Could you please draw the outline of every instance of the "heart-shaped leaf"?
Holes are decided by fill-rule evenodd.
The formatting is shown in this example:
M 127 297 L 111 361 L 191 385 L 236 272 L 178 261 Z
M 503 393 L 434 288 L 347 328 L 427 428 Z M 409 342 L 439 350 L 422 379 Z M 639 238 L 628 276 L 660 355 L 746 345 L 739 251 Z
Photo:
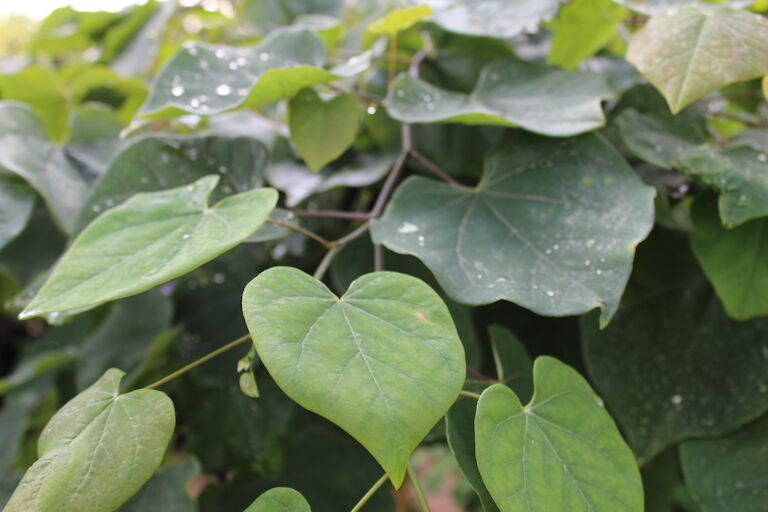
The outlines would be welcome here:
M 127 201 L 97 218 L 78 236 L 62 257 L 37 295 L 21 314 L 20 319 L 56 312 L 83 309 L 108 301 L 136 294 L 188 272 L 239 244 L 262 225 L 276 204 L 277 192 L 267 188 L 249 191 L 226 198 L 212 207 L 207 204 L 209 196 L 219 180 L 219 176 L 207 176 L 190 185 L 165 191 L 137 194 Z
M 448 294 L 459 302 L 470 304 L 484 304 L 505 298 L 543 315 L 563 315 L 583 313 L 597 307 L 603 308 L 601 321 L 606 324 L 615 311 L 629 275 L 635 245 L 647 235 L 653 223 L 653 190 L 643 184 L 621 157 L 600 136 L 588 135 L 566 140 L 537 137 L 520 132 L 510 132 L 487 158 L 485 171 L 479 185 L 469 189 L 419 177 L 407 179 L 397 190 L 383 217 L 374 222 L 372 234 L 375 240 L 398 252 L 416 255 L 431 269 Z
M 678 112 L 688 104 L 730 83 L 761 77 L 768 72 L 768 20 L 760 15 L 727 7 L 712 10 L 695 7 L 681 7 L 667 10 L 652 17 L 648 23 L 633 36 L 628 49 L 627 58 L 664 96 L 673 113 Z
M 244 512 L 311 512 L 311 508 L 302 494 L 292 488 L 284 487 L 278 487 L 265 492 L 256 499 Z
M 614 95 L 603 76 L 588 72 L 571 73 L 542 64 L 515 59 L 504 59 L 492 62 L 484 68 L 473 92 L 468 95 L 439 88 L 421 79 L 403 75 L 394 81 L 385 100 L 389 116 L 406 123 L 458 122 L 472 125 L 479 124 L 519 126 L 529 131 L 551 136 L 567 136 L 593 130 L 603 125 L 605 121 L 600 102 Z
M 289 102 L 289 123 L 291 138 L 298 152 L 313 171 L 318 171 L 326 164 L 336 159 L 354 142 L 360 121 L 360 103 L 356 96 L 349 94 L 340 94 L 327 101 L 323 101 L 313 89 L 308 88 L 303 90 Z
M 64 147 L 55 145 L 49 138 L 34 111 L 25 105 L 3 101 L 0 105 L 0 169 L 6 169 L 25 179 L 44 199 L 57 222 L 66 231 L 70 233 L 90 187 L 103 172 L 117 145 L 120 124 L 115 114 L 105 109 L 91 107 L 82 110 L 74 116 L 71 130 L 72 136 Z
M 484 391 L 479 401 L 475 421 L 477 464 L 488 490 L 502 512 L 542 512 L 588 510 L 594 512 L 643 512 L 643 491 L 639 471 L 632 452 L 622 438 L 616 426 L 589 385 L 576 371 L 553 358 L 544 356 L 534 362 L 534 398 L 524 407 L 512 390 L 502 384 L 495 384 Z
M 161 462 L 175 425 L 174 407 L 170 399 L 160 391 L 143 389 L 120 395 L 119 386 L 124 373 L 116 369 L 110 369 L 94 384 L 71 400 L 53 416 L 41 434 L 38 443 L 39 459 L 28 469 L 3 512 L 45 512 L 57 510 L 99 511 L 116 509 L 135 493 L 152 475 Z
M 260 358 L 283 391 L 302 406 L 327 418 L 343 428 L 368 449 L 385 470 L 396 488 L 402 483 L 410 454 L 457 398 L 465 377 L 464 351 L 447 308 L 436 293 L 423 282 L 410 276 L 391 272 L 378 272 L 364 275 L 353 282 L 342 297 L 338 298 L 323 284 L 297 269 L 285 267 L 274 267 L 262 273 L 247 285 L 243 295 L 244 316 Z
M 445 29 L 454 32 L 478 36 L 493 37 L 508 39 L 522 32 L 535 32 L 538 28 L 540 22 L 549 20 L 555 16 L 560 4 L 558 0 L 425 0 L 433 9 L 432 20 Z

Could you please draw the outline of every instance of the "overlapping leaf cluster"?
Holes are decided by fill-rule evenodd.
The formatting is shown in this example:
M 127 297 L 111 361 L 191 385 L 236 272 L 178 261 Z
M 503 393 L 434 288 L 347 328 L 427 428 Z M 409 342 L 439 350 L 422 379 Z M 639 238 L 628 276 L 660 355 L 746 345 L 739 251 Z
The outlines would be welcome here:
M 8 512 L 70 510 L 275 511 L 397 510 L 451 497 L 464 510 L 514 512 L 626 511 L 755 512 L 768 503 L 768 103 L 768 5 L 761 1 L 627 0 L 429 0 L 390 7 L 381 2 L 243 0 L 200 3 L 151 0 L 118 13 L 58 9 L 38 25 L 24 58 L 0 59 L 0 396 L 0 505 Z M 426 497 L 419 480 L 427 472 Z

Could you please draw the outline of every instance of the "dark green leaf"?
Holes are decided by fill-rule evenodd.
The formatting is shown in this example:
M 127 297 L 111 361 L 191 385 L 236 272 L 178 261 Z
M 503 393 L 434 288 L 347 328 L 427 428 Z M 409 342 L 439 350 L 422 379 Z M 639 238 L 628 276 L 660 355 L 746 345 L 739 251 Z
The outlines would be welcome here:
M 634 458 L 608 413 L 604 410 L 602 401 L 576 371 L 551 357 L 539 357 L 534 364 L 534 379 L 535 393 L 530 403 L 524 407 L 512 390 L 500 384 L 492 385 L 481 395 L 475 420 L 477 463 L 484 481 L 501 512 L 590 510 L 596 512 L 614 512 L 618 510 L 643 512 L 643 496 L 640 475 Z
M 468 95 L 442 89 L 417 78 L 403 75 L 395 80 L 389 90 L 385 103 L 390 116 L 405 123 L 456 122 L 473 125 L 480 124 L 519 126 L 529 131 L 552 136 L 566 136 L 593 130 L 605 123 L 600 101 L 613 95 L 603 76 L 586 72 L 570 73 L 541 64 L 514 59 L 506 59 L 493 62 L 485 67 L 472 93 Z
M 124 372 L 112 368 L 93 385 L 66 404 L 50 421 L 41 435 L 38 444 L 39 459 L 26 473 L 4 510 L 8 512 L 43 512 L 57 510 L 114 510 L 128 499 L 150 478 L 162 459 L 175 426 L 175 415 L 172 402 L 164 393 L 154 390 L 138 390 L 122 395 L 118 389 Z
M 74 241 L 59 261 L 41 290 L 20 316 L 26 318 L 49 313 L 83 309 L 112 300 L 137 294 L 190 271 L 242 242 L 263 224 L 277 201 L 277 192 L 272 189 L 261 189 L 245 192 L 226 198 L 212 207 L 208 206 L 208 199 L 219 180 L 219 176 L 207 176 L 187 186 L 158 192 L 140 193 L 94 220 Z
M 524 346 L 513 332 L 499 325 L 491 325 L 489 329 L 490 342 L 497 373 L 497 378 L 512 389 L 523 402 L 530 399 L 533 393 L 532 362 Z
M 522 32 L 536 32 L 540 22 L 553 18 L 557 12 L 559 5 L 558 0 L 520 0 L 513 2 L 506 0 L 426 0 L 427 4 L 432 6 L 433 10 L 432 20 L 447 30 L 466 34 L 504 38 L 510 38 Z
M 386 272 L 368 274 L 355 280 L 340 299 L 318 281 L 296 269 L 285 267 L 274 267 L 262 273 L 247 286 L 243 296 L 244 315 L 260 358 L 282 389 L 302 406 L 333 421 L 363 444 L 387 472 L 395 486 L 400 487 L 410 454 L 456 399 L 465 375 L 463 348 L 447 309 L 435 292 L 418 279 L 401 274 Z
M 372 234 L 375 240 L 395 251 L 416 255 L 433 271 L 449 296 L 465 304 L 484 304 L 505 298 L 546 316 L 583 313 L 597 307 L 602 307 L 601 323 L 607 323 L 616 309 L 631 268 L 634 247 L 650 231 L 653 215 L 653 190 L 643 184 L 622 159 L 601 137 L 590 135 L 564 140 L 548 139 L 517 132 L 508 134 L 489 157 L 480 184 L 472 188 L 454 186 L 422 178 L 409 178 L 397 190 L 383 217 L 374 222 Z
M 768 382 L 764 371 L 768 355 L 768 321 L 735 322 L 728 318 L 714 292 L 697 266 L 684 235 L 660 230 L 641 246 L 633 274 L 621 306 L 612 324 L 599 332 L 590 321 L 581 322 L 584 355 L 590 375 L 626 434 L 640 461 L 647 461 L 670 445 L 689 437 L 722 435 L 768 410 Z
M 255 500 L 244 512 L 310 512 L 311 510 L 309 505 L 301 493 L 293 489 L 284 487 L 278 487 L 270 490 L 264 493 Z
M 12 177 L 0 175 L 0 250 L 24 230 L 32 214 L 36 199 L 36 195 L 31 189 Z
M 193 479 L 200 474 L 200 465 L 196 460 L 192 459 L 182 464 L 177 464 L 162 468 L 127 502 L 117 511 L 122 512 L 148 512 L 152 511 L 173 512 L 197 512 L 197 505 L 191 498 L 187 490 Z

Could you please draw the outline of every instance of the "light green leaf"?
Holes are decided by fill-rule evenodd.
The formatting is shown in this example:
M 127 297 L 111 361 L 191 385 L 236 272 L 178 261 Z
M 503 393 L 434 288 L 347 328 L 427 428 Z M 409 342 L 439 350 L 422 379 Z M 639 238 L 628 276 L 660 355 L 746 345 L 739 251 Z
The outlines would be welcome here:
M 137 294 L 188 272 L 239 244 L 263 224 L 277 201 L 277 192 L 272 189 L 252 190 L 224 199 L 211 208 L 206 202 L 219 180 L 218 176 L 207 176 L 188 186 L 159 192 L 137 194 L 127 201 L 97 218 L 77 237 L 59 261 L 41 290 L 19 317 L 28 318 L 54 312 L 84 309 L 108 301 Z
M 704 512 L 756 512 L 763 509 L 768 501 L 768 414 L 723 438 L 688 441 L 681 444 L 680 449 L 681 462 L 688 486 Z
M 757 14 L 725 7 L 714 10 L 707 10 L 694 7 L 683 7 L 668 10 L 653 16 L 646 26 L 633 35 L 626 57 L 664 96 L 674 114 L 690 103 L 728 84 L 763 76 L 768 70 L 768 20 Z
M 68 128 L 68 109 L 64 90 L 58 75 L 52 70 L 36 66 L 31 66 L 14 75 L 0 75 L 0 98 L 6 101 L 18 101 L 26 104 L 33 109 L 45 128 L 45 132 L 53 140 L 58 142 L 65 139 Z
M 697 198 L 691 212 L 693 224 L 691 235 L 691 243 L 695 254 L 708 278 L 712 283 L 729 316 L 737 320 L 746 320 L 768 314 L 768 219 L 764 218 L 753 220 L 731 229 L 725 229 L 721 223 L 714 202 L 706 198 Z
M 420 280 L 407 275 L 388 272 L 366 274 L 353 282 L 340 299 L 320 282 L 294 268 L 274 267 L 262 273 L 247 285 L 243 295 L 244 316 L 260 358 L 283 391 L 302 406 L 327 418 L 343 428 L 368 449 L 385 470 L 396 487 L 402 483 L 410 454 L 456 399 L 463 383 L 465 374 L 464 352 L 447 308 L 436 293 Z
M 127 79 L 118 75 L 108 68 L 89 64 L 90 65 L 76 65 L 66 69 L 72 104 L 80 104 L 92 101 L 113 102 L 119 105 L 115 107 L 121 121 L 125 125 L 129 124 L 138 110 L 144 102 L 148 94 L 147 88 L 141 80 L 135 78 Z
M 384 215 L 371 226 L 374 240 L 397 252 L 415 255 L 429 267 L 448 294 L 459 302 L 470 304 L 486 304 L 502 299 L 510 300 L 540 314 L 557 316 L 583 313 L 597 307 L 602 308 L 601 324 L 607 324 L 615 311 L 630 272 L 635 245 L 645 238 L 652 225 L 654 191 L 642 183 L 621 157 L 599 136 L 589 135 L 568 139 L 551 139 L 511 131 L 487 158 L 485 171 L 479 184 L 471 189 L 422 178 L 409 178 L 398 188 Z
M 305 166 L 288 161 L 284 162 L 278 162 L 267 167 L 266 175 L 270 185 L 286 193 L 286 206 L 294 207 L 313 194 L 324 192 L 337 187 L 363 187 L 373 184 L 383 177 L 394 163 L 396 156 L 391 154 L 385 155 L 374 155 L 364 154 L 357 160 L 338 169 L 325 169 L 317 173 L 313 172 Z
M 82 52 L 95 43 L 95 36 L 108 30 L 109 26 L 119 22 L 125 15 L 124 13 L 100 11 L 92 12 L 83 12 L 67 7 L 62 7 L 55 10 L 44 19 L 31 41 L 31 49 L 51 56 L 57 56 L 69 53 Z
M 492 325 L 488 329 L 492 353 L 497 373 L 497 378 L 503 383 L 515 391 L 520 400 L 529 400 L 533 393 L 532 368 L 532 361 L 524 346 L 513 332 L 500 325 Z
M 101 108 L 86 108 L 80 111 L 73 120 L 70 139 L 63 147 L 53 144 L 48 137 L 34 112 L 22 104 L 0 102 L 0 167 L 12 172 L 25 179 L 45 200 L 58 223 L 65 231 L 70 232 L 87 193 L 95 180 L 101 175 L 117 146 L 120 123 L 112 112 Z
M 541 64 L 514 59 L 503 59 L 491 63 L 484 68 L 473 92 L 468 95 L 439 88 L 420 79 L 404 75 L 396 79 L 390 88 L 385 103 L 390 116 L 405 123 L 455 122 L 473 125 L 480 124 L 519 126 L 529 131 L 552 136 L 569 136 L 599 128 L 605 121 L 600 102 L 613 94 L 603 76 L 587 72 L 571 73 Z
M 595 512 L 643 512 L 643 492 L 639 471 L 632 452 L 622 438 L 615 424 L 603 407 L 603 402 L 576 371 L 553 358 L 545 356 L 537 359 L 534 365 L 534 395 L 530 403 L 524 407 L 512 390 L 500 384 L 493 385 L 483 392 L 478 404 L 475 422 L 477 462 L 485 483 L 501 512 L 542 512 L 587 510 Z
M 12 177 L 0 175 L 0 250 L 24 230 L 31 216 L 36 200 L 36 196 L 32 190 L 18 180 Z
M 768 215 L 768 154 L 746 146 L 740 146 L 723 149 L 703 148 L 688 151 L 680 156 L 679 170 L 690 175 L 719 192 L 718 206 L 723 225 L 730 227 L 739 226 L 752 219 L 757 219 Z
M 501 38 L 510 38 L 522 32 L 537 32 L 539 23 L 552 19 L 557 12 L 560 2 L 556 0 L 425 0 L 433 9 L 432 20 L 445 29 L 454 32 L 479 36 L 487 36 Z
M 151 192 L 179 187 L 208 175 L 217 174 L 221 177 L 222 185 L 213 195 L 214 199 L 264 186 L 263 171 L 269 157 L 268 149 L 259 141 L 248 137 L 212 134 L 196 136 L 164 135 L 148 135 L 124 148 L 114 159 L 88 196 L 77 220 L 75 232 L 79 232 L 100 213 L 122 203 L 138 192 Z
M 728 2 L 721 0 L 705 0 L 701 1 L 693 0 L 613 0 L 614 2 L 628 7 L 637 12 L 648 15 L 656 14 L 665 11 L 680 7 L 693 6 L 704 9 L 715 9 L 725 4 L 737 8 L 744 8 L 750 6 L 754 0 L 735 0 Z
M 658 230 L 639 248 L 637 261 L 620 309 L 611 325 L 600 332 L 587 318 L 581 324 L 584 357 L 590 376 L 626 435 L 641 463 L 647 462 L 667 447 L 687 438 L 722 435 L 768 411 L 768 380 L 765 371 L 768 348 L 768 321 L 763 319 L 739 323 L 728 318 L 710 285 L 699 269 L 688 245 L 688 236 L 684 233 Z
M 149 99 L 142 109 L 143 116 L 150 118 L 168 118 L 189 113 L 201 115 L 210 115 L 242 107 L 252 107 L 291 97 L 303 88 L 333 80 L 339 76 L 322 69 L 326 56 L 325 46 L 318 36 L 304 27 L 279 29 L 257 45 L 246 48 L 210 45 L 199 43 L 183 48 L 166 64 L 156 77 Z
M 278 487 L 269 490 L 258 497 L 244 512 L 310 512 L 311 508 L 302 494 L 292 488 L 282 487 Z
M 291 137 L 298 152 L 313 171 L 318 171 L 325 165 L 339 157 L 354 142 L 360 122 L 360 101 L 352 94 L 340 94 L 325 102 L 313 89 L 307 88 L 299 92 L 289 103 L 289 113 L 288 120 Z
M 368 32 L 372 34 L 383 34 L 393 36 L 402 31 L 406 30 L 425 18 L 427 18 L 433 12 L 429 5 L 423 4 L 413 7 L 397 8 L 390 11 L 382 18 L 371 23 L 368 27 Z
M 39 438 L 38 447 L 39 458 L 27 471 L 3 512 L 42 512 L 58 510 L 113 510 L 125 502 L 150 478 L 162 459 L 175 426 L 175 415 L 172 401 L 163 392 L 144 389 L 121 394 L 119 388 L 124 373 L 116 369 L 110 369 L 92 386 L 75 397 L 53 416 Z
M 152 511 L 173 512 L 198 512 L 197 503 L 191 499 L 187 490 L 195 478 L 200 475 L 200 465 L 194 458 L 184 463 L 161 468 L 155 474 L 133 497 L 120 508 L 118 512 L 148 512 Z
M 552 45 L 548 58 L 548 63 L 556 65 L 568 70 L 576 69 L 580 62 L 595 54 L 615 37 L 622 19 L 626 11 L 611 0 L 576 0 L 563 6 L 560 11 L 557 18 L 551 25 L 554 35 L 552 41 Z

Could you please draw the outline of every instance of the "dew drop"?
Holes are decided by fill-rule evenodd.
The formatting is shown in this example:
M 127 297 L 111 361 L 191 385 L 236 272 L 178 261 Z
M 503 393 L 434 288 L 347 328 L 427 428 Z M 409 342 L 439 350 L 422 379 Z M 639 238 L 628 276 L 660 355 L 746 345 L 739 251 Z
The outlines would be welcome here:
M 555 296 L 555 292 L 552 290 L 547 290 L 546 293 L 547 296 L 551 297 Z
M 219 49 L 215 51 L 214 55 L 218 58 L 224 58 L 225 54 L 225 53 L 223 50 Z
M 185 233 L 182 235 L 182 239 L 185 240 L 189 239 L 191 235 L 189 233 Z
M 176 85 L 171 88 L 171 93 L 174 97 L 178 97 L 184 94 L 185 90 L 183 86 L 179 85 Z
M 595 271 L 596 275 L 602 275 L 603 273 L 604 272 L 600 269 L 598 269 Z
M 227 167 L 222 165 L 218 167 L 218 171 L 222 174 L 226 174 L 228 172 L 228 168 Z
M 222 272 L 218 272 L 214 274 L 213 279 L 214 283 L 218 284 L 222 284 L 225 280 L 225 276 Z
M 232 90 L 230 86 L 226 84 L 220 84 L 216 89 L 216 93 L 221 96 L 227 96 L 231 94 Z
M 270 56 L 268 53 L 264 52 L 263 52 L 259 54 L 259 59 L 263 62 L 267 62 L 265 61 L 269 60 Z
M 377 110 L 375 106 L 374 105 L 370 105 L 366 110 L 369 115 L 373 115 L 375 114 Z
M 427 103 L 425 107 L 427 110 L 431 111 L 435 109 L 435 107 L 433 103 Z
M 101 206 L 97 204 L 95 204 L 94 206 L 93 204 L 92 210 L 97 213 L 101 211 Z
M 238 69 L 238 65 L 235 61 L 231 61 L 228 65 L 229 69 L 232 70 L 236 70 Z
M 404 222 L 398 229 L 399 234 L 400 233 L 413 233 L 418 231 L 419 227 L 416 225 L 412 223 L 408 222 Z
M 757 158 L 758 158 L 759 161 L 764 162 L 768 161 L 768 155 L 767 155 L 764 153 L 760 153 Z
M 247 64 L 247 60 L 243 57 L 238 57 L 236 60 L 237 65 L 240 66 L 244 66 Z
M 683 397 L 680 395 L 673 395 L 671 399 L 672 403 L 676 405 L 680 405 L 683 401 Z
M 197 98 L 192 98 L 190 101 L 190 106 L 194 108 L 198 108 L 201 104 L 200 100 Z

